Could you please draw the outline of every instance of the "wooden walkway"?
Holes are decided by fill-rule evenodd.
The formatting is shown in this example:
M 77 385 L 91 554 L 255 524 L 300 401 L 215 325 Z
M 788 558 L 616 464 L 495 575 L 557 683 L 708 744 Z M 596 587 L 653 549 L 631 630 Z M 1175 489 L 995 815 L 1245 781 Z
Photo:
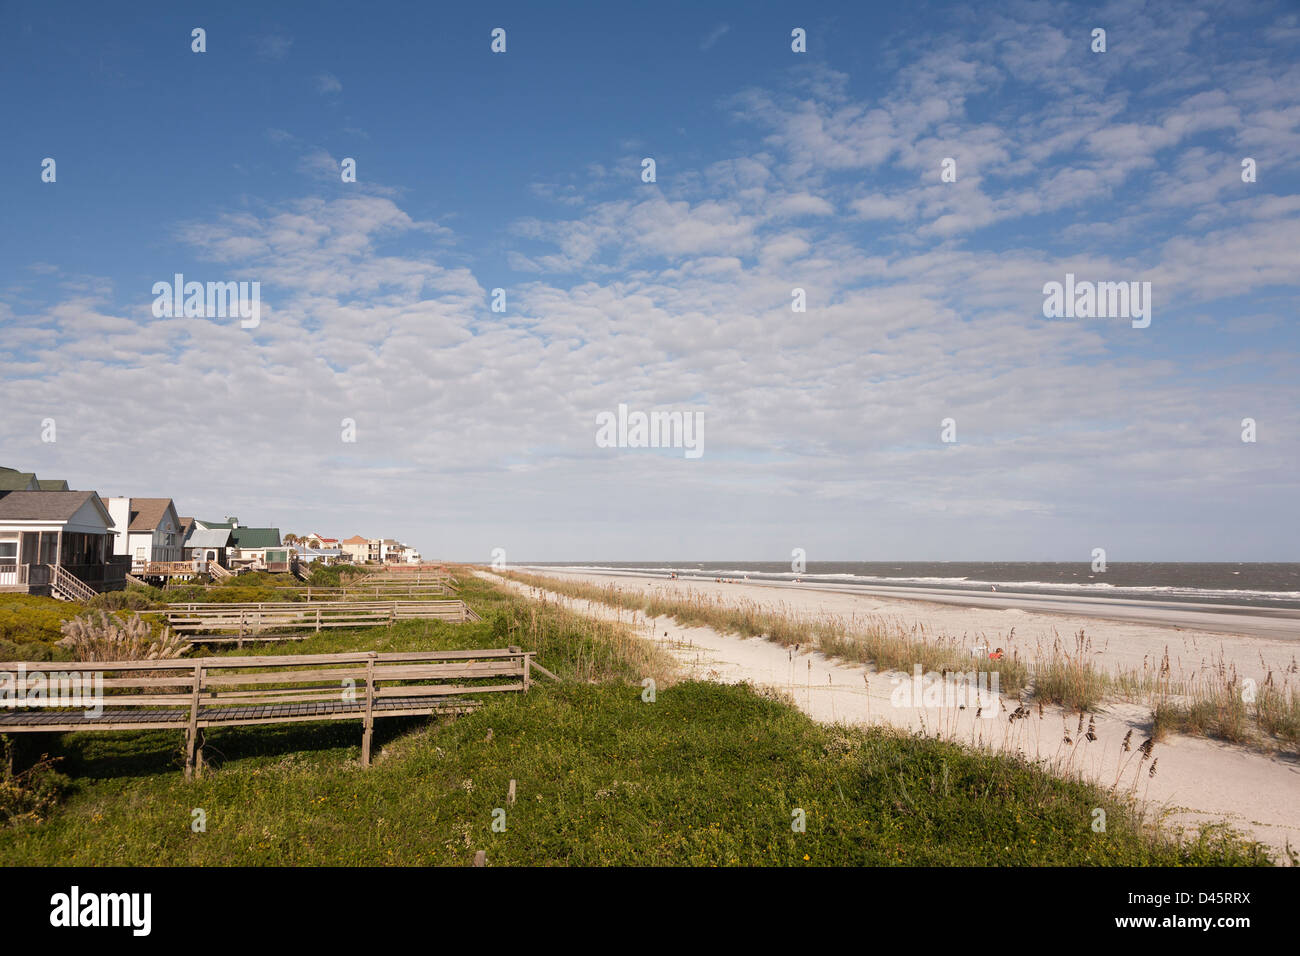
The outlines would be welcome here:
M 301 640 L 325 629 L 388 626 L 401 620 L 432 619 L 461 623 L 481 620 L 480 616 L 461 600 L 389 601 L 232 603 L 182 602 L 169 604 L 165 613 L 168 625 L 194 643 L 235 643 L 239 646 L 248 641 L 272 641 Z
M 45 687 L 44 696 L 19 707 L 22 695 L 11 694 L 0 705 L 0 733 L 21 733 L 177 729 L 185 731 L 187 777 L 201 761 L 201 731 L 210 727 L 336 720 L 362 720 L 362 764 L 369 765 L 374 720 L 381 717 L 463 714 L 478 707 L 484 694 L 529 691 L 534 667 L 551 677 L 555 675 L 533 663 L 533 653 L 511 647 L 502 649 L 389 653 L 361 652 L 317 655 L 237 656 L 155 661 L 0 663 L 0 668 L 18 688 Z M 97 689 L 93 699 L 60 697 L 51 690 L 74 679 L 85 681 L 93 674 Z

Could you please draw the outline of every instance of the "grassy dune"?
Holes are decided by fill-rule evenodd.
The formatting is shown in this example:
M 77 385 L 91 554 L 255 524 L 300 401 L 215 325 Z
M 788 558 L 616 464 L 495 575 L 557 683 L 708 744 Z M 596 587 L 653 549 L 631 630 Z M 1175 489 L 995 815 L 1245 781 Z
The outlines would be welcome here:
M 467 718 L 377 721 L 375 766 L 360 768 L 357 722 L 222 729 L 207 736 L 208 772 L 188 784 L 181 773 L 178 733 L 69 734 L 46 740 L 73 786 L 48 820 L 0 827 L 0 861 L 6 864 L 467 865 L 481 848 L 491 865 L 1257 864 L 1270 862 L 1261 849 L 1214 830 L 1179 845 L 1150 831 L 1121 802 L 1086 784 L 1054 777 L 1013 758 L 974 752 L 933 739 L 815 724 L 791 706 L 748 687 L 674 681 L 671 661 L 622 626 L 539 605 L 467 576 L 461 593 L 485 618 L 478 624 L 406 621 L 395 627 L 315 636 L 296 650 L 484 647 L 518 643 L 567 680 L 559 685 L 542 682 L 529 695 L 494 700 Z M 644 702 L 641 679 L 656 678 L 656 700 Z M 1106 832 L 1091 830 L 1097 807 L 1106 810 Z M 495 809 L 505 810 L 505 832 L 492 831 Z M 192 830 L 195 809 L 205 812 L 206 832 Z M 805 832 L 791 829 L 797 809 L 803 812 Z M 511 779 L 517 782 L 518 802 L 506 804 Z

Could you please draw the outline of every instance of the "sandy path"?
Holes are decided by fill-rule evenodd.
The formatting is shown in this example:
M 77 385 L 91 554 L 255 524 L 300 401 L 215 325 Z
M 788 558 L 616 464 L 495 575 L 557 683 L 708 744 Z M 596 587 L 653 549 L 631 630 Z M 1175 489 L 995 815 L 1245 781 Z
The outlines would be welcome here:
M 973 745 L 1020 752 L 1057 770 L 1077 772 L 1100 785 L 1135 796 L 1173 828 L 1223 821 L 1281 854 L 1287 844 L 1300 849 L 1300 766 L 1294 761 L 1260 754 L 1205 739 L 1176 736 L 1154 746 L 1149 760 L 1137 752 L 1149 729 L 1149 710 L 1135 705 L 1112 705 L 1095 717 L 1095 740 L 1087 740 L 1087 720 L 1080 734 L 1077 715 L 1054 708 L 1032 709 L 1025 719 L 1010 720 L 1019 703 L 1013 699 L 982 707 L 987 695 L 967 695 L 968 706 L 924 706 L 931 701 L 922 696 L 918 706 L 899 698 L 905 685 L 913 688 L 912 675 L 882 672 L 760 639 L 721 634 L 709 628 L 679 626 L 671 618 L 647 618 L 640 613 L 582 601 L 508 582 L 515 590 L 562 603 L 580 613 L 627 622 L 675 656 L 689 677 L 731 683 L 744 681 L 782 691 L 815 720 L 860 725 L 883 724 L 939 735 Z M 823 610 L 853 614 L 841 602 L 872 599 L 818 592 L 807 596 Z M 998 633 L 988 621 L 967 621 L 963 633 L 988 638 L 1010 629 L 1004 618 Z M 729 596 L 765 589 L 723 584 L 715 588 Z M 681 585 L 684 594 L 688 582 L 646 578 L 641 586 Z M 935 627 L 928 606 L 910 612 Z M 1017 619 L 1017 639 L 1026 631 L 1026 623 Z M 1117 644 L 1124 635 L 1110 632 L 1111 644 Z M 1125 736 L 1131 731 L 1129 752 L 1122 749 Z M 789 608 L 789 595 L 775 597 Z M 627 578 L 619 578 L 620 586 L 632 586 Z M 757 596 L 772 602 L 769 591 Z M 608 582 L 592 574 L 583 578 Z

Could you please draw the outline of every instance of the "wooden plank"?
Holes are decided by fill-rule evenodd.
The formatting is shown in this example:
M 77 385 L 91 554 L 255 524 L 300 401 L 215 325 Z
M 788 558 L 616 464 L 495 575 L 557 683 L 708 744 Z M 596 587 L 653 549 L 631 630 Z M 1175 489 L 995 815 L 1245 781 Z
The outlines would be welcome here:
M 376 692 L 377 698 L 428 697 L 473 693 L 524 691 L 523 683 L 512 683 L 510 684 L 480 685 L 469 686 L 465 685 L 425 685 L 384 688 L 379 688 Z
M 340 663 L 364 663 L 368 658 L 367 652 L 343 652 L 329 654 L 203 657 L 149 661 L 87 662 L 0 662 L 0 670 L 15 670 L 22 666 L 29 674 L 57 671 L 95 671 L 114 672 L 140 670 L 189 672 L 199 661 L 207 668 L 270 667 L 282 665 Z M 520 656 L 520 652 L 503 649 L 474 649 L 468 650 L 417 652 L 383 652 L 375 657 L 376 662 L 485 659 Z
M 560 682 L 562 679 L 539 663 L 532 659 L 530 666 L 554 681 Z

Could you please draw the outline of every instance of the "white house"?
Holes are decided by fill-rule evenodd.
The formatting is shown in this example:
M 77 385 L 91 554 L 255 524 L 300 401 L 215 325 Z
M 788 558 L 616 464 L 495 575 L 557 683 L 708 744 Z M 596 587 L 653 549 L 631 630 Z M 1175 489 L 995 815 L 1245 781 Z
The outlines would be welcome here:
M 109 497 L 103 501 L 113 522 L 114 553 L 118 555 L 130 555 L 133 568 L 141 568 L 150 563 L 183 561 L 183 538 L 180 521 L 171 498 L 143 498 Z

